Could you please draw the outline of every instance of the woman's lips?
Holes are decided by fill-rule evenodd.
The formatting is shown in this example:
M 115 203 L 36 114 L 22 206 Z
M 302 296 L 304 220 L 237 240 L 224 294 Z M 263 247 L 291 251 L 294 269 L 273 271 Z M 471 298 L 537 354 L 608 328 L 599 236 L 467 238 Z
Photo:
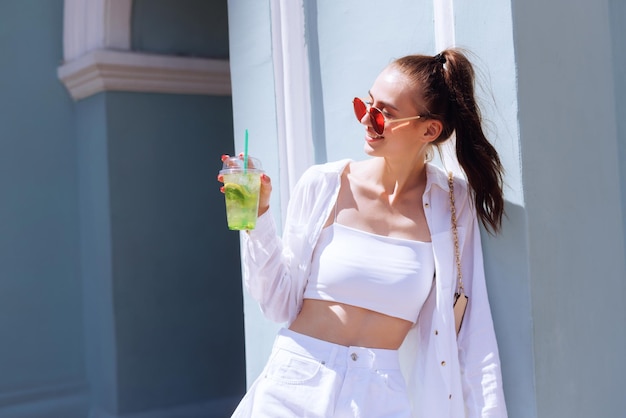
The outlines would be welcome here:
M 368 131 L 367 133 L 366 131 L 366 139 L 369 141 L 375 141 L 383 138 L 383 136 L 375 133 L 372 133 Z

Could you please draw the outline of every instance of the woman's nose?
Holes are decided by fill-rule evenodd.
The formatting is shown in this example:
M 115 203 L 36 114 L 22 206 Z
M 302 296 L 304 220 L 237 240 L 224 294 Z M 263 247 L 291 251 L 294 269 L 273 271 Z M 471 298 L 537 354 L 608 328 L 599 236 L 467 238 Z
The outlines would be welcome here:
M 366 110 L 364 113 L 364 114 L 360 120 L 360 123 L 364 124 L 369 126 L 371 122 L 370 114 L 369 112 L 369 108 L 366 108 Z

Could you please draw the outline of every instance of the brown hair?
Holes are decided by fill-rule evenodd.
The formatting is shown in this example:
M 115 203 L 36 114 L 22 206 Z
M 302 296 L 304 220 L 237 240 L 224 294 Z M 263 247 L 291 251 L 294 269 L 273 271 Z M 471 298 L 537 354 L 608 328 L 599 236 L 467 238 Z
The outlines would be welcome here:
M 435 56 L 411 55 L 396 60 L 391 64 L 410 77 L 418 88 L 423 102 L 428 110 L 426 117 L 440 120 L 443 125 L 442 133 L 432 144 L 436 146 L 441 145 L 456 131 L 456 156 L 468 179 L 478 217 L 489 232 L 497 233 L 500 229 L 504 210 L 502 183 L 503 168 L 496 150 L 489 142 L 483 133 L 481 116 L 474 94 L 474 71 L 471 63 L 459 49 L 448 49 Z

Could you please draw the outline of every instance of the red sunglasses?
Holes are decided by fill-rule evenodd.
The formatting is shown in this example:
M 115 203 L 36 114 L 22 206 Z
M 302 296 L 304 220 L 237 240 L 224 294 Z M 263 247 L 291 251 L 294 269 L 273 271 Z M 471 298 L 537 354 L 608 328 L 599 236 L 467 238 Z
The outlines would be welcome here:
M 369 115 L 371 124 L 374 130 L 378 135 L 382 135 L 385 127 L 385 123 L 393 123 L 398 122 L 418 119 L 423 117 L 423 115 L 419 115 L 411 117 L 395 119 L 391 119 L 384 116 L 381 110 L 371 105 L 371 102 L 365 102 L 356 96 L 353 100 L 353 105 L 356 118 L 360 122 L 367 112 Z

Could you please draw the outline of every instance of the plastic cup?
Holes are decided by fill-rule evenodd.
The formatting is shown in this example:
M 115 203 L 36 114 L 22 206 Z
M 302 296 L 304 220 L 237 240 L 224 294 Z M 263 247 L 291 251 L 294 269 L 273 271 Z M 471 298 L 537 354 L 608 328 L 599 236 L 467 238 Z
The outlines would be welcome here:
M 236 157 L 230 157 L 223 162 L 223 167 L 220 173 L 223 177 L 225 202 L 228 228 L 232 230 L 251 230 L 255 228 L 258 214 L 259 197 L 261 182 L 261 174 L 264 172 L 261 170 L 260 161 L 254 158 L 248 158 L 248 167 L 245 171 L 243 159 Z

